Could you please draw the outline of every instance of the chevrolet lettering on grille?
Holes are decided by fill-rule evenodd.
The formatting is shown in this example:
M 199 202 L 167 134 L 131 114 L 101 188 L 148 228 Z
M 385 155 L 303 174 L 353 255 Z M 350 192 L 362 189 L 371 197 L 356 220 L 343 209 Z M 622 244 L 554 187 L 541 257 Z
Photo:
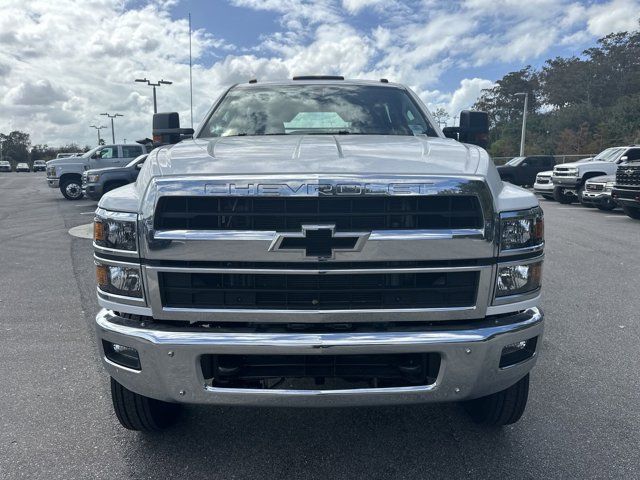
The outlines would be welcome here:
M 350 252 L 361 251 L 370 234 L 367 232 L 336 232 L 336 225 L 302 225 L 302 232 L 297 232 L 277 233 L 273 241 L 269 247 L 269 251 L 289 251 L 300 252 L 305 258 L 314 258 L 323 259 L 334 258 L 336 252 Z

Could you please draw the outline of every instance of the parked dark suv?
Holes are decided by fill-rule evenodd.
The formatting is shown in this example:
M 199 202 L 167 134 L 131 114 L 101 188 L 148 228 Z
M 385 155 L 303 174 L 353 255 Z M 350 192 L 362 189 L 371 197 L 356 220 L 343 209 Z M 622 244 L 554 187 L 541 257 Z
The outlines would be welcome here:
M 504 165 L 496 167 L 503 181 L 506 181 L 516 185 L 525 186 L 530 186 L 534 185 L 538 173 L 545 171 L 552 170 L 556 163 L 553 156 L 529 156 L 525 157 L 516 157 L 510 160 Z

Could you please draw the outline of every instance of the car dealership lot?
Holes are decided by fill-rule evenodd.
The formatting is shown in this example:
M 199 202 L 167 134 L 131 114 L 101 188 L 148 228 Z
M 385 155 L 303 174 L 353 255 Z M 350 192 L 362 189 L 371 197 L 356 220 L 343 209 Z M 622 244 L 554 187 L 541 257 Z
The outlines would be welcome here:
M 554 478 L 635 477 L 640 458 L 636 442 L 640 433 L 640 392 L 638 343 L 640 339 L 639 254 L 640 224 L 618 211 L 608 212 L 541 200 L 545 212 L 547 240 L 543 304 L 547 317 L 546 330 L 538 365 L 532 375 L 532 393 L 522 421 L 504 429 L 487 430 L 473 424 L 456 405 L 405 406 L 377 408 L 304 410 L 298 409 L 187 407 L 179 426 L 159 435 L 144 435 L 123 430 L 113 415 L 106 374 L 99 365 L 91 329 L 97 306 L 94 291 L 94 269 L 90 240 L 69 236 L 68 229 L 91 222 L 96 203 L 88 200 L 69 202 L 47 186 L 43 174 L 0 176 L 0 375 L 3 385 L 0 391 L 0 478 L 169 478 L 173 476 L 196 478 L 427 478 L 477 477 L 516 478 L 539 477 Z

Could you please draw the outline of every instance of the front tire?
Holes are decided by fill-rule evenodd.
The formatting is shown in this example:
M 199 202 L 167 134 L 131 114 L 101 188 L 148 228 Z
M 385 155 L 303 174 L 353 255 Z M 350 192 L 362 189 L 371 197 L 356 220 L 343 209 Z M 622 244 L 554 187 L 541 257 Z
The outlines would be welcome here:
M 470 415 L 474 422 L 485 425 L 500 426 L 512 424 L 518 421 L 521 417 L 525 410 L 528 398 L 529 386 L 529 373 L 526 376 L 510 387 L 497 393 L 469 401 L 464 404 L 465 408 Z
M 166 428 L 175 423 L 180 409 L 180 405 L 161 401 L 140 395 L 129 390 L 124 387 L 111 377 L 111 393 L 114 410 L 119 421 L 122 426 L 127 429 L 145 432 L 157 432 Z
M 626 215 L 633 219 L 640 220 L 640 207 L 622 206 L 623 210 Z
M 82 186 L 79 180 L 73 179 L 65 180 L 60 186 L 60 190 L 62 194 L 66 199 L 71 200 L 78 200 L 83 198 Z
M 605 203 L 600 203 L 596 205 L 599 210 L 604 211 L 611 211 L 615 209 L 616 205 L 613 201 L 609 201 Z
M 570 194 L 565 194 L 564 189 L 560 187 L 556 187 L 554 190 L 554 199 L 560 203 L 563 204 L 570 204 L 575 200 L 575 196 Z

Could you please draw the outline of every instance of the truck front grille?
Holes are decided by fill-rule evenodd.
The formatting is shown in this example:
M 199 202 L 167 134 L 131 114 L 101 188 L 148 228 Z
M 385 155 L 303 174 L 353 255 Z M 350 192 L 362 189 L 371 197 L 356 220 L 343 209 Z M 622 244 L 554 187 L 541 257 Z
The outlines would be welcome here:
M 640 186 L 640 165 L 628 166 L 623 165 L 618 168 L 616 175 L 616 185 L 635 186 Z
M 605 184 L 595 183 L 587 183 L 586 186 L 586 190 L 591 191 L 600 191 L 604 190 L 605 186 Z
M 365 231 L 380 230 L 457 229 L 477 229 L 483 227 L 483 212 L 478 198 L 473 195 L 428 195 L 422 196 L 365 197 L 264 197 L 258 198 L 236 197 L 180 197 L 166 196 L 159 199 L 155 215 L 155 230 L 239 230 L 262 231 L 300 231 L 303 224 L 335 224 L 337 230 Z
M 162 306 L 180 308 L 292 310 L 349 310 L 372 309 L 449 308 L 473 306 L 476 302 L 479 274 L 476 270 L 457 272 L 339 274 L 273 274 L 239 273 L 205 273 L 159 272 Z

